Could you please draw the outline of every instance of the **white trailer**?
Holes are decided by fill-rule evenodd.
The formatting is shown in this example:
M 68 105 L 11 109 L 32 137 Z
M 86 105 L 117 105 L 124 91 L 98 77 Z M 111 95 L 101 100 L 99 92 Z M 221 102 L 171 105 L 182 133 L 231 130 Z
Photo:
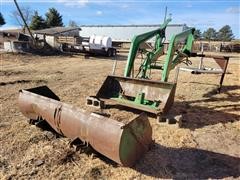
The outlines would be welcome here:
M 61 50 L 64 51 L 68 50 L 78 52 L 85 52 L 94 54 L 99 55 L 99 54 L 109 56 L 107 57 L 115 56 L 117 51 L 116 50 L 113 46 L 112 48 L 112 41 L 111 37 L 105 36 L 92 35 L 89 37 L 70 37 L 64 36 L 58 37 L 58 43 L 62 44 L 61 45 Z

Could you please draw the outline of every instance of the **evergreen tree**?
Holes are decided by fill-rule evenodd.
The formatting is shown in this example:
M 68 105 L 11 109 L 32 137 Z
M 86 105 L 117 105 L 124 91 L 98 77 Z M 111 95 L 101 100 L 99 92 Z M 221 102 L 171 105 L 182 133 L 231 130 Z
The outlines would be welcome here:
M 30 24 L 30 28 L 33 30 L 38 30 L 46 28 L 47 26 L 45 20 L 41 17 L 43 16 L 39 16 L 37 11 L 35 11 L 33 16 L 32 19 L 31 23 Z
M 218 36 L 217 34 L 218 37 L 218 40 L 225 41 L 231 41 L 234 37 L 233 33 L 230 26 L 228 25 L 223 26 L 218 32 Z
M 194 32 L 194 37 L 197 41 L 198 40 L 202 38 L 202 34 L 200 30 L 198 29 L 197 28 Z
M 215 29 L 213 28 L 209 28 L 205 31 L 204 31 L 203 35 L 204 39 L 211 41 L 209 40 L 217 40 L 217 33 Z
M 3 16 L 1 12 L 0 13 L 0 26 L 5 25 L 3 24 L 7 24 L 6 23 Z
M 59 13 L 55 8 L 50 8 L 48 12 L 46 14 L 46 23 L 48 27 L 52 27 L 63 26 L 62 17 Z

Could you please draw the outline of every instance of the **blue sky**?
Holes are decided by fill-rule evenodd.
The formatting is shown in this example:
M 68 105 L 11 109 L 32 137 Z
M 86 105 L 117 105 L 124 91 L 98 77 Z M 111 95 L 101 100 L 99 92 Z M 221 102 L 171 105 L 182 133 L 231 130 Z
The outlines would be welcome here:
M 71 19 L 79 24 L 116 24 L 157 24 L 162 23 L 164 15 L 165 7 L 166 5 L 168 8 L 168 12 L 172 14 L 172 23 L 188 24 L 188 26 L 192 26 L 203 31 L 210 27 L 212 27 L 218 30 L 223 26 L 227 24 L 231 26 L 234 33 L 235 37 L 240 38 L 240 3 L 236 0 L 205 0 L 183 1 L 171 0 L 167 1 L 161 0 L 150 0 L 146 1 L 140 0 L 121 0 L 123 1 L 115 0 L 60 0 L 18 0 L 19 6 L 28 6 L 33 10 L 37 10 L 40 15 L 44 16 L 48 8 L 55 7 L 63 17 L 63 21 L 66 26 Z M 13 0 L 0 0 L 1 9 L 0 9 L 7 23 L 7 24 L 1 27 L 0 29 L 14 28 L 18 25 L 11 15 L 16 8 L 14 5 Z

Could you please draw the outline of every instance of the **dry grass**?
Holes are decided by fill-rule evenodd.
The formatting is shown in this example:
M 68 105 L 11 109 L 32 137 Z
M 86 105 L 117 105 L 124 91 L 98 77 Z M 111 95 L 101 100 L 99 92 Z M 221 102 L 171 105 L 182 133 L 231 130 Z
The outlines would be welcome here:
M 183 114 L 183 118 L 187 121 L 182 129 L 172 125 L 158 124 L 153 117 L 149 117 L 153 130 L 153 136 L 155 143 L 149 152 L 132 168 L 121 167 L 98 155 L 87 152 L 81 153 L 69 147 L 70 139 L 56 137 L 52 132 L 42 130 L 28 123 L 27 119 L 19 112 L 17 102 L 18 90 L 42 85 L 46 85 L 51 89 L 65 102 L 87 110 L 91 110 L 85 104 L 86 96 L 95 94 L 105 78 L 112 70 L 113 60 L 101 58 L 92 58 L 86 59 L 82 56 L 59 56 L 45 57 L 26 55 L 1 54 L 0 89 L 1 114 L 0 123 L 0 179 L 78 179 L 82 178 L 89 179 L 128 179 L 169 178 L 231 178 L 240 176 L 240 125 L 239 120 L 240 112 L 239 55 L 231 59 L 221 94 L 214 94 L 219 80 L 219 75 L 195 75 L 185 72 L 181 72 L 179 77 L 175 101 L 171 113 L 175 115 Z M 125 122 L 138 112 L 121 110 L 114 108 L 105 110 L 114 119 Z M 118 61 L 117 74 L 122 75 L 126 61 Z M 195 65 L 197 60 L 192 58 Z M 126 59 L 125 55 L 120 58 Z

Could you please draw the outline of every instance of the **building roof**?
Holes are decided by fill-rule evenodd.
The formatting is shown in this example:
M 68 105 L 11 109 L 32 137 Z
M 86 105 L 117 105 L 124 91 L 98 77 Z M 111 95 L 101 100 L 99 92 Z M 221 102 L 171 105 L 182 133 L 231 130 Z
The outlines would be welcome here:
M 95 35 L 108 36 L 112 38 L 112 41 L 119 42 L 131 42 L 132 38 L 136 35 L 141 34 L 158 29 L 161 25 L 159 24 L 154 24 L 150 25 L 144 24 L 146 25 L 82 25 L 81 27 L 81 31 L 80 33 L 82 37 L 88 37 L 95 34 Z M 168 24 L 167 28 L 166 29 L 166 41 L 164 42 L 169 42 L 172 35 L 175 34 L 179 33 L 187 29 L 188 28 L 186 24 Z M 154 42 L 156 38 L 153 38 L 148 41 L 150 42 Z
M 7 31 L 0 31 L 0 42 L 9 41 L 28 41 L 30 40 L 30 36 L 28 34 L 24 34 L 20 32 L 12 31 L 13 32 Z
M 140 25 L 80 25 L 80 27 L 159 27 L 162 25 L 160 24 L 144 24 Z M 172 26 L 176 27 L 178 26 L 183 27 L 181 26 L 186 26 L 186 24 L 168 24 L 168 26 Z
M 0 32 L 5 32 L 14 33 L 23 32 L 23 29 L 19 29 L 21 28 L 17 29 L 4 29 L 0 30 Z
M 48 28 L 40 30 L 34 31 L 35 34 L 41 34 L 54 35 L 67 32 L 75 30 L 79 30 L 80 32 L 81 28 L 77 27 L 55 27 L 53 28 Z

